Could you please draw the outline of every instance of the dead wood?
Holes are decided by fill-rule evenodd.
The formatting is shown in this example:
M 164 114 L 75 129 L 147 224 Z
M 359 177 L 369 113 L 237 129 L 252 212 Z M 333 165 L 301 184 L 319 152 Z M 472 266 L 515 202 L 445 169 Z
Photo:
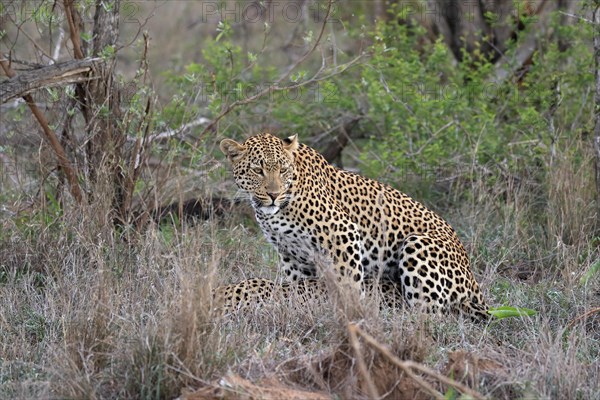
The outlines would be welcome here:
M 69 84 L 86 82 L 97 78 L 94 72 L 104 61 L 99 58 L 88 58 L 80 60 L 73 60 L 55 64 L 22 72 L 5 81 L 0 84 L 0 105 L 14 99 L 19 98 L 41 89 L 53 87 L 62 86 Z

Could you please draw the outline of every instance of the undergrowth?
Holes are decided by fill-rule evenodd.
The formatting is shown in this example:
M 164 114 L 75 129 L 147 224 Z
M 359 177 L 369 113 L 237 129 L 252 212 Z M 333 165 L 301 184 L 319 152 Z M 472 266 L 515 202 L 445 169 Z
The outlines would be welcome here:
M 62 216 L 61 228 L 47 229 L 43 220 L 3 222 L 2 246 L 2 317 L 0 321 L 0 398 L 170 398 L 178 396 L 183 388 L 201 388 L 233 373 L 257 383 L 275 379 L 291 387 L 336 394 L 344 398 L 368 398 L 365 380 L 358 370 L 348 335 L 348 326 L 352 322 L 389 347 L 397 357 L 430 366 L 492 398 L 595 398 L 598 393 L 600 345 L 600 321 L 597 314 L 580 318 L 599 304 L 598 275 L 583 285 L 569 271 L 539 271 L 523 267 L 507 269 L 516 257 L 514 247 L 536 251 L 516 242 L 514 234 L 493 228 L 499 221 L 480 211 L 496 203 L 494 196 L 486 196 L 473 208 L 466 205 L 450 215 L 465 235 L 486 299 L 493 305 L 507 304 L 537 309 L 537 316 L 495 321 L 485 326 L 458 319 L 416 315 L 406 310 L 390 310 L 367 298 L 364 302 L 335 300 L 299 307 L 291 300 L 220 320 L 212 314 L 210 290 L 217 285 L 255 276 L 276 278 L 275 261 L 262 256 L 267 245 L 232 220 L 181 222 L 176 226 L 154 225 L 132 243 L 123 243 L 102 221 L 107 206 L 100 204 Z M 383 356 L 363 343 L 362 354 L 380 394 L 388 393 L 389 398 L 427 398 L 413 382 Z M 572 249 L 556 248 L 556 254 L 566 267 L 576 262 L 582 272 L 598 257 L 597 248 L 581 246 Z M 445 394 L 450 388 L 433 381 L 435 387 Z
M 53 152 L 40 142 L 36 125 L 22 103 L 3 111 L 0 144 L 0 398 L 174 398 L 186 391 L 205 390 L 196 398 L 215 398 L 219 389 L 233 395 L 243 389 L 300 390 L 334 398 L 362 399 L 377 394 L 388 399 L 428 399 L 423 382 L 449 399 L 461 398 L 459 390 L 431 374 L 412 376 L 392 361 L 394 357 L 419 364 L 493 399 L 600 399 L 600 241 L 591 138 L 593 119 L 591 25 L 582 19 L 562 27 L 557 15 L 552 26 L 569 45 L 561 49 L 551 37 L 541 37 L 528 69 L 518 80 L 489 85 L 495 64 L 477 51 L 466 54 L 458 65 L 442 40 L 425 41 L 426 31 L 417 24 L 398 23 L 399 18 L 373 25 L 349 10 L 350 23 L 327 26 L 326 43 L 277 86 L 272 83 L 289 70 L 279 60 L 298 60 L 314 43 L 319 24 L 298 27 L 283 58 L 280 52 L 289 30 L 285 24 L 241 30 L 241 25 L 222 23 L 187 46 L 198 59 L 184 66 L 170 58 L 166 71 L 156 74 L 163 87 L 150 89 L 148 63 L 124 83 L 137 90 L 122 106 L 127 121 L 123 147 L 130 150 L 142 136 L 148 145 L 140 171 L 131 177 L 131 219 L 116 224 L 111 201 L 118 189 L 102 178 L 102 165 L 94 166 L 97 179 L 80 183 L 92 195 L 77 206 L 70 197 Z M 376 298 L 356 299 L 344 292 L 328 301 L 298 306 L 293 299 L 222 319 L 213 314 L 211 292 L 216 286 L 255 277 L 279 279 L 276 251 L 266 243 L 253 219 L 230 208 L 209 218 L 151 217 L 154 205 L 236 197 L 216 144 L 225 136 L 239 138 L 265 129 L 281 136 L 299 133 L 300 140 L 322 150 L 341 136 L 349 140 L 337 162 L 392 185 L 430 206 L 453 225 L 469 251 L 473 270 L 489 305 L 533 308 L 538 314 L 477 325 L 454 317 L 426 316 L 380 306 Z M 53 127 L 61 126 L 65 114 L 73 113 L 73 90 L 58 88 L 36 95 Z M 54 2 L 41 1 L 39 11 L 21 24 L 30 34 L 57 31 Z M 75 117 L 67 151 L 74 165 L 88 166 L 83 121 Z M 222 113 L 258 87 L 273 87 L 273 92 Z M 385 347 L 386 352 L 351 334 L 358 329 Z M 168 49 L 179 48 L 179 36 L 161 32 Z M 136 164 L 136 157 L 114 160 L 117 169 Z M 507 45 L 506 57 L 511 57 L 520 45 L 519 38 Z M 535 22 L 517 21 L 527 33 L 536 29 Z M 194 2 L 180 2 L 175 8 L 194 9 Z M 7 41 L 18 28 L 14 27 L 0 33 Z M 298 93 L 279 89 L 303 83 Z M 147 224 L 133 224 L 147 210 Z M 89 2 L 80 2 L 81 11 L 91 13 Z M 17 36 L 14 48 L 19 50 L 25 35 Z M 178 128 L 193 121 L 198 130 Z M 219 116 L 220 122 L 208 129 L 207 122 Z M 146 45 L 140 40 L 127 51 Z M 401 17 L 393 6 L 389 15 Z

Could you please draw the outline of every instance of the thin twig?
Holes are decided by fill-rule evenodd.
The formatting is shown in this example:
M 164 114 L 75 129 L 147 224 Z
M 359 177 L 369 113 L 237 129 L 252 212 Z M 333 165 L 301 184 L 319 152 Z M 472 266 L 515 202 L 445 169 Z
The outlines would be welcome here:
M 290 75 L 292 71 L 305 61 L 316 49 L 319 45 L 323 36 L 328 21 L 331 13 L 332 7 L 334 0 L 329 0 L 325 16 L 324 17 L 322 26 L 318 36 L 312 48 L 308 51 L 298 60 L 294 64 L 287 72 L 278 79 L 278 83 L 286 79 Z
M 600 307 L 596 307 L 573 319 L 567 326 L 567 330 L 570 330 L 578 321 L 585 320 L 591 315 L 596 313 L 600 313 Z
M 26 22 L 24 21 L 20 24 L 11 17 L 11 13 L 9 12 L 3 16 L 9 17 L 10 22 L 14 24 L 19 34 L 23 34 L 40 53 L 40 54 L 48 59 L 52 59 L 51 55 L 47 54 L 46 50 L 41 47 L 37 42 L 37 41 L 32 38 L 22 26 Z M 12 52 L 12 47 L 9 53 L 10 55 Z M 15 45 L 13 43 L 13 48 Z
M 431 135 L 430 134 L 428 138 L 425 142 L 421 147 L 413 152 L 406 154 L 407 157 L 414 157 L 420 155 L 423 150 L 436 139 L 439 134 L 449 128 L 456 123 L 454 122 L 456 121 L 450 121 L 435 132 Z
M 574 14 L 562 11 L 559 11 L 560 14 L 573 18 L 578 19 L 582 21 L 590 24 L 594 24 L 594 22 L 593 21 L 579 15 Z
M 237 74 L 239 76 L 243 76 L 244 74 L 255 66 L 257 62 L 259 57 L 263 54 L 266 49 L 267 45 L 268 34 L 269 30 L 265 28 L 263 38 L 263 42 L 260 51 L 255 55 L 255 59 L 252 61 Z

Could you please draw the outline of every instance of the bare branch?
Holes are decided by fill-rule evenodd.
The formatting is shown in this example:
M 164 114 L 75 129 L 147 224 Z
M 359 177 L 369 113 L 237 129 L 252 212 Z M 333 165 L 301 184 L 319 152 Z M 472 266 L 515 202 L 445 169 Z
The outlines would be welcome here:
M 225 110 L 220 113 L 201 133 L 196 141 L 196 145 L 206 132 L 214 127 L 214 125 L 235 108 L 238 106 L 248 104 L 270 93 L 274 93 L 289 90 L 294 90 L 308 85 L 326 80 L 344 71 L 354 65 L 361 59 L 364 57 L 362 53 L 352 60 L 338 67 L 337 70 L 327 75 L 319 76 L 323 71 L 322 67 L 309 79 L 293 85 L 287 86 L 269 86 L 260 92 L 243 100 L 236 101 L 227 106 Z
M 289 68 L 287 72 L 282 75 L 275 83 L 279 83 L 288 78 L 292 72 L 294 70 L 306 60 L 316 49 L 319 45 L 323 36 L 325 30 L 331 13 L 332 8 L 333 0 L 329 0 L 328 5 L 321 29 L 319 34 L 312 48 L 309 50 L 298 60 Z
M 592 24 L 594 23 L 593 21 L 586 18 L 582 16 L 571 13 L 566 12 L 562 11 L 559 11 L 559 13 L 565 16 L 566 16 L 577 19 L 584 22 Z
M 572 329 L 575 324 L 581 321 L 582 321 L 586 322 L 589 317 L 594 314 L 600 314 L 600 307 L 595 307 L 581 315 L 580 315 L 575 318 L 567 325 L 567 329 Z
M 52 59 L 50 63 L 48 64 L 53 64 L 59 59 L 60 53 L 62 46 L 62 42 L 64 38 L 65 33 L 62 27 L 59 27 L 59 36 L 54 47 L 54 49 L 52 55 Z
M 549 18 L 544 17 L 557 9 L 558 5 L 553 2 L 552 3 L 544 2 L 540 7 L 536 13 L 539 17 L 539 22 L 534 29 L 531 29 L 512 57 L 508 58 L 504 56 L 499 60 L 495 67 L 495 70 L 490 79 L 490 83 L 497 85 L 501 84 L 512 77 L 533 55 L 538 46 L 540 33 L 546 33 L 549 37 L 552 33 L 553 29 L 549 27 Z
M 211 121 L 204 117 L 200 117 L 195 120 L 188 123 L 182 125 L 174 129 L 168 129 L 162 132 L 152 135 L 147 138 L 148 142 L 159 140 L 172 138 L 191 128 L 209 123 Z M 138 139 L 135 137 L 128 137 L 128 141 L 132 142 Z
M 74 19 L 75 18 L 75 14 L 73 6 L 73 0 L 64 0 L 64 4 L 65 12 L 67 19 L 69 27 L 70 35 L 71 40 L 73 44 L 75 56 L 76 59 L 83 59 L 84 55 L 81 46 L 80 33 Z

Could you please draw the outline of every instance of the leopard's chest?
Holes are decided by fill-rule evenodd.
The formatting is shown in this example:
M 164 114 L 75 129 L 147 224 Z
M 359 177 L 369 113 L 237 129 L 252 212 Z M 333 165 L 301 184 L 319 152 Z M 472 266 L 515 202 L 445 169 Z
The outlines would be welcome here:
M 302 221 L 292 217 L 288 214 L 281 211 L 272 215 L 267 215 L 257 212 L 256 217 L 263 233 L 267 239 L 279 249 L 290 248 L 295 248 L 298 250 L 304 250 L 308 252 L 313 252 L 317 249 L 313 240 L 311 240 L 312 236 L 311 231 Z

